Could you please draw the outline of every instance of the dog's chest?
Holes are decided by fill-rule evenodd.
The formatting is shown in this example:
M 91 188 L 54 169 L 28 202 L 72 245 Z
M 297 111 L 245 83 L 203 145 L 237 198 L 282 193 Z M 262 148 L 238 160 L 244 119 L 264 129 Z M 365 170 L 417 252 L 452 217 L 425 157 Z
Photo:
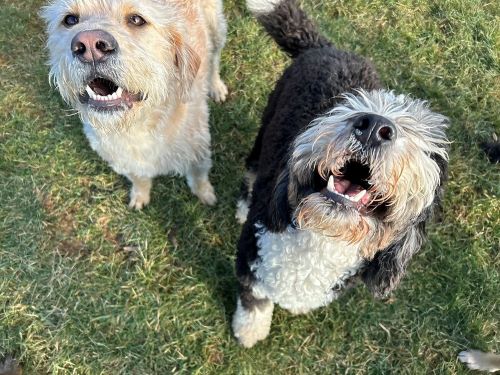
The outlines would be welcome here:
M 101 134 L 97 132 L 89 125 L 85 125 L 85 132 L 91 146 L 102 158 L 108 162 L 117 173 L 125 175 L 132 175 L 143 177 L 153 177 L 162 174 L 176 173 L 183 174 L 189 165 L 197 156 L 189 142 L 184 142 L 179 137 L 167 139 L 161 132 L 147 129 L 134 129 L 130 131 L 111 132 L 107 134 Z
M 303 231 L 290 228 L 282 233 L 270 233 L 263 228 L 259 228 L 257 239 L 259 259 L 251 266 L 257 279 L 253 291 L 256 296 L 269 298 L 282 307 L 296 313 L 304 313 L 312 309 L 326 305 L 332 301 L 338 294 L 337 290 L 342 288 L 347 280 L 356 274 L 362 263 L 358 247 L 309 231 Z

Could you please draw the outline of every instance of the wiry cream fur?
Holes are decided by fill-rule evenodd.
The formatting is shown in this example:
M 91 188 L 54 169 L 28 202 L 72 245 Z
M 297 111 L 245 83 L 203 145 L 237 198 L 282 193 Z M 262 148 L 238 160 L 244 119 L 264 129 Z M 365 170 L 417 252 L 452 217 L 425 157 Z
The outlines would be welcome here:
M 309 178 L 311 170 L 316 170 L 327 179 L 330 171 L 337 175 L 348 159 L 356 158 L 370 166 L 371 177 L 369 181 L 372 186 L 370 192 L 375 200 L 389 202 L 389 211 L 382 223 L 374 217 L 360 215 L 356 209 L 337 211 L 334 202 L 325 199 L 320 193 L 312 194 L 302 201 L 294 215 L 300 228 L 321 231 L 329 230 L 330 235 L 342 238 L 349 242 L 362 242 L 367 256 L 394 240 L 394 233 L 402 232 L 400 225 L 407 225 L 433 203 L 435 192 L 440 180 L 440 170 L 438 164 L 429 156 L 434 153 L 447 161 L 445 130 L 447 126 L 447 119 L 442 115 L 432 112 L 425 101 L 411 99 L 403 95 L 395 95 L 391 91 L 379 90 L 369 92 L 360 89 L 356 95 L 346 94 L 344 105 L 338 105 L 329 113 L 313 122 L 308 129 L 295 139 L 289 170 L 300 181 Z M 362 114 L 376 114 L 384 117 L 395 125 L 398 135 L 393 144 L 365 151 L 353 134 L 351 120 Z
M 130 206 L 139 209 L 148 203 L 151 180 L 154 176 L 173 173 L 185 175 L 192 190 L 204 204 L 216 203 L 214 191 L 208 179 L 211 159 L 207 96 L 208 92 L 218 101 L 224 101 L 228 91 L 219 76 L 220 52 L 225 41 L 226 26 L 222 11 L 222 0 L 56 0 L 43 9 L 42 14 L 47 23 L 48 40 L 47 45 L 50 56 L 50 76 L 63 97 L 81 116 L 87 136 L 93 149 L 110 164 L 115 171 L 128 177 L 132 183 Z M 111 79 L 119 86 L 132 93 L 142 93 L 145 100 L 134 103 L 132 109 L 110 112 L 97 111 L 80 102 L 79 97 L 84 92 L 88 77 L 97 74 Z M 116 56 L 97 66 L 97 73 L 93 64 L 84 64 L 74 57 L 70 48 L 73 37 L 80 31 L 102 29 L 115 38 L 119 46 Z M 139 13 L 148 23 L 140 29 L 127 24 L 127 17 Z M 66 14 L 77 14 L 81 21 L 70 29 L 61 24 Z
M 264 227 L 259 227 L 257 237 L 259 259 L 251 267 L 257 280 L 252 287 L 253 294 L 259 298 L 268 298 L 282 307 L 296 314 L 306 313 L 313 309 L 327 305 L 336 298 L 335 286 L 342 286 L 347 279 L 353 276 L 360 267 L 362 260 L 358 246 L 334 239 L 309 230 L 304 230 L 289 228 L 284 233 L 275 233 L 267 231 Z

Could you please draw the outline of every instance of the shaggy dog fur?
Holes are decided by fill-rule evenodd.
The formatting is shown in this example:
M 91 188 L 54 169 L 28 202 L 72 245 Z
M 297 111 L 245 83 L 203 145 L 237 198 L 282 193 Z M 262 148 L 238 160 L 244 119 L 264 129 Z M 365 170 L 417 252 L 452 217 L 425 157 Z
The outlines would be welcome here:
M 219 102 L 225 99 L 227 90 L 219 75 L 220 52 L 225 42 L 226 27 L 221 0 L 55 0 L 41 11 L 47 23 L 48 40 L 47 45 L 50 56 L 50 75 L 65 101 L 77 110 L 84 124 L 84 129 L 91 146 L 118 173 L 126 176 L 132 183 L 129 206 L 139 209 L 148 204 L 153 177 L 162 174 L 178 174 L 186 176 L 191 190 L 204 204 L 215 204 L 216 198 L 208 177 L 211 166 L 210 136 L 209 131 L 207 93 Z
M 425 102 L 383 90 L 374 67 L 368 60 L 353 53 L 339 50 L 319 32 L 294 0 L 247 0 L 247 4 L 280 47 L 294 59 L 291 66 L 287 68 L 270 97 L 262 119 L 262 125 L 253 149 L 247 160 L 247 172 L 243 198 L 239 201 L 238 218 L 245 223 L 238 245 L 236 268 L 240 284 L 240 292 L 233 320 L 234 334 L 243 346 L 250 347 L 269 334 L 274 303 L 294 313 L 303 313 L 328 304 L 360 278 L 377 298 L 385 296 L 398 285 L 411 258 L 421 248 L 425 234 L 425 226 L 435 206 L 439 205 L 447 164 L 446 118 L 431 111 Z

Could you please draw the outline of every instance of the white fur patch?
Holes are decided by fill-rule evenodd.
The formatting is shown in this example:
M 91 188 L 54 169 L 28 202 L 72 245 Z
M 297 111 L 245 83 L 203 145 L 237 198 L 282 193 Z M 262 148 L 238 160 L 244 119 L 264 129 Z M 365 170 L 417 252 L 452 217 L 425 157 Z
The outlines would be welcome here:
M 265 339 L 269 333 L 271 324 L 273 309 L 273 303 L 270 301 L 257 306 L 252 310 L 248 310 L 243 307 L 240 299 L 238 297 L 237 305 L 237 309 L 234 314 L 232 324 L 233 331 L 234 335 L 242 346 L 249 348 L 253 346 L 258 341 Z
M 249 211 L 249 207 L 247 202 L 245 200 L 241 199 L 237 201 L 237 209 L 236 214 L 235 216 L 238 222 L 238 223 L 243 224 L 246 222 Z
M 463 351 L 459 354 L 458 358 L 461 362 L 466 363 L 469 368 L 474 370 L 478 370 L 490 372 L 495 372 L 500 370 L 500 355 L 496 354 L 485 353 L 480 351 L 474 350 L 470 350 L 468 351 Z
M 264 228 L 257 226 L 259 230 L 257 235 L 258 253 L 260 257 L 251 267 L 255 274 L 257 281 L 253 288 L 253 293 L 262 297 L 267 297 L 284 308 L 294 313 L 305 313 L 311 310 L 329 304 L 338 295 L 333 289 L 336 285 L 344 283 L 346 279 L 355 274 L 362 262 L 358 247 L 311 231 L 288 228 L 284 233 L 275 233 L 269 232 Z
M 259 14 L 264 14 L 272 12 L 275 8 L 282 0 L 247 0 L 247 6 L 251 12 Z

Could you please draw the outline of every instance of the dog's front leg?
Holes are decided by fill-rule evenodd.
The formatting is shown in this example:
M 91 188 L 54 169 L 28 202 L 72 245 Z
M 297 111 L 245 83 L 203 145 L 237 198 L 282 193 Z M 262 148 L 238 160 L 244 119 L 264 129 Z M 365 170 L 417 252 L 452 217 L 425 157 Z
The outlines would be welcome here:
M 211 206 L 216 204 L 217 201 L 214 189 L 209 180 L 208 176 L 211 166 L 210 153 L 203 160 L 195 162 L 191 165 L 186 175 L 187 182 L 193 194 L 197 196 L 200 200 L 203 203 Z
M 253 346 L 259 341 L 264 339 L 269 335 L 274 305 L 271 300 L 265 298 L 259 299 L 249 290 L 244 287 L 239 296 L 237 303 L 237 308 L 233 317 L 232 326 L 234 335 L 242 346 L 249 348 Z
M 134 175 L 129 175 L 128 178 L 132 183 L 132 187 L 130 193 L 130 200 L 129 207 L 138 210 L 140 210 L 147 205 L 150 201 L 150 192 L 152 185 L 152 178 L 138 177 Z
M 220 65 L 221 53 L 226 41 L 227 25 L 223 12 L 222 0 L 216 0 L 211 2 L 213 4 L 207 4 L 205 8 L 206 17 L 210 33 L 210 37 L 212 45 L 209 79 L 209 96 L 219 103 L 225 101 L 228 93 L 228 90 L 225 84 L 220 77 Z

